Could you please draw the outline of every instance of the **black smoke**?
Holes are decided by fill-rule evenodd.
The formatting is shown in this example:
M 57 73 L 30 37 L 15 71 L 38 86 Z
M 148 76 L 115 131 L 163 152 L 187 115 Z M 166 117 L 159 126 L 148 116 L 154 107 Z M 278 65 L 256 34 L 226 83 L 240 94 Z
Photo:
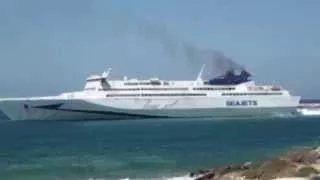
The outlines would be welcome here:
M 230 70 L 235 71 L 241 71 L 245 69 L 244 67 L 236 62 L 231 58 L 227 56 L 221 51 L 213 49 L 209 49 L 201 48 L 187 41 L 168 30 L 166 26 L 161 24 L 149 23 L 145 22 L 143 23 L 139 23 L 138 28 L 138 34 L 145 38 L 150 39 L 158 43 L 160 43 L 166 53 L 175 58 L 186 59 L 190 65 L 194 68 L 194 66 L 198 66 L 197 68 L 203 64 L 206 64 L 206 72 L 209 74 L 222 74 Z

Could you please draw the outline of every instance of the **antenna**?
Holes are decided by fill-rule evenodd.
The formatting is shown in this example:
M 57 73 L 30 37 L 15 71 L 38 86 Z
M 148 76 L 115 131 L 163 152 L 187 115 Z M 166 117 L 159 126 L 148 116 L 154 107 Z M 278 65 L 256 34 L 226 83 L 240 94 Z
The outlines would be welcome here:
M 107 71 L 103 72 L 102 77 L 107 79 L 109 76 L 112 69 L 113 68 L 108 68 Z
M 203 64 L 198 75 L 197 80 L 198 81 L 202 81 L 202 76 L 204 69 L 206 65 L 204 64 Z

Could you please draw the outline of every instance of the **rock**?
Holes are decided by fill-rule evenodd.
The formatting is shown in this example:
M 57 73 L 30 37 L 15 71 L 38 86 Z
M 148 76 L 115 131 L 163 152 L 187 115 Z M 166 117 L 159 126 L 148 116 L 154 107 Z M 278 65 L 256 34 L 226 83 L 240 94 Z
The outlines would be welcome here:
M 210 172 L 210 170 L 203 170 L 201 169 L 196 172 L 191 172 L 189 176 L 191 177 L 195 177 L 206 174 Z
M 279 177 L 286 177 L 292 173 L 294 173 L 296 168 L 296 166 L 289 162 L 290 161 L 279 159 L 275 159 L 273 160 L 267 161 L 261 165 L 257 167 L 250 169 L 242 174 L 245 178 L 250 179 L 271 179 Z
M 295 176 L 300 177 L 308 177 L 319 174 L 320 172 L 312 167 L 308 166 L 307 167 L 303 167 L 299 169 L 297 173 L 296 172 Z
M 283 156 L 283 159 L 286 159 L 295 163 L 299 163 L 308 164 L 316 163 L 320 158 L 320 149 L 316 148 L 318 149 L 302 148 L 304 149 L 293 150 L 288 152 L 287 154 Z
M 294 177 L 304 177 L 309 178 L 313 175 L 320 173 L 316 168 L 320 160 L 320 148 L 304 148 L 290 151 L 284 155 L 258 164 L 253 165 L 251 162 L 247 162 L 241 165 L 233 165 L 220 167 L 210 170 L 199 170 L 198 172 L 189 174 L 192 177 L 199 177 L 195 180 L 231 180 L 244 178 L 247 179 L 252 179 L 267 180 L 279 178 Z
M 250 168 L 251 163 L 246 163 L 248 164 L 240 165 L 233 165 L 221 167 L 216 168 L 208 172 L 204 173 L 199 173 L 203 175 L 195 180 L 210 180 L 219 179 L 224 176 L 224 175 L 229 174 L 236 172 L 243 172 L 241 171 L 246 170 Z
M 196 180 L 210 180 L 214 179 L 215 175 L 214 172 L 209 172 L 205 174 L 200 177 L 195 179 Z
M 263 172 L 258 169 L 250 169 L 246 171 L 241 174 L 241 176 L 245 177 L 247 179 L 260 179 L 263 174 Z
M 246 162 L 242 165 L 242 169 L 246 170 L 251 168 L 253 163 L 249 161 L 247 162 Z

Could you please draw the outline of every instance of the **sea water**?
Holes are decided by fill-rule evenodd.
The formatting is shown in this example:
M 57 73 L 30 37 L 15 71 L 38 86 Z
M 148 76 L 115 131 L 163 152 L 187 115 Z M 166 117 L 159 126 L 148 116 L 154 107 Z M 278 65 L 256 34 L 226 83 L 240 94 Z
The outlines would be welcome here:
M 186 179 L 189 172 L 218 166 L 251 161 L 257 161 L 267 159 L 283 153 L 289 149 L 304 146 L 320 146 L 320 118 L 296 118 L 232 119 L 222 119 L 218 120 L 208 119 L 151 119 L 116 121 L 0 121 L 0 179 L 7 180 L 91 180 L 106 179 Z

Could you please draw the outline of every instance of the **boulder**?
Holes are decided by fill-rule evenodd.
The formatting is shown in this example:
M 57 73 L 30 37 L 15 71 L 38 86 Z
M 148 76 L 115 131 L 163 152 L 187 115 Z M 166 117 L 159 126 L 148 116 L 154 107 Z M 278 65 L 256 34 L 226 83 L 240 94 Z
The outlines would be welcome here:
M 319 163 L 320 159 L 320 148 L 304 148 L 290 151 L 284 155 L 270 160 L 265 161 L 259 164 L 254 165 L 253 166 L 251 162 L 247 162 L 241 165 L 234 165 L 218 167 L 214 169 L 210 170 L 200 170 L 195 173 L 191 173 L 190 176 L 195 177 L 199 177 L 195 180 L 219 180 L 230 179 L 241 179 L 242 177 L 246 179 L 252 179 L 267 180 L 279 178 L 294 177 L 304 177 L 308 178 L 312 177 L 316 177 L 315 175 L 319 174 L 320 170 L 315 169 L 315 164 Z
M 320 151 L 317 149 L 306 148 L 302 148 L 302 149 L 293 150 L 288 152 L 288 153 L 281 158 L 286 159 L 295 163 L 306 164 L 312 164 L 317 162 L 320 158 Z

